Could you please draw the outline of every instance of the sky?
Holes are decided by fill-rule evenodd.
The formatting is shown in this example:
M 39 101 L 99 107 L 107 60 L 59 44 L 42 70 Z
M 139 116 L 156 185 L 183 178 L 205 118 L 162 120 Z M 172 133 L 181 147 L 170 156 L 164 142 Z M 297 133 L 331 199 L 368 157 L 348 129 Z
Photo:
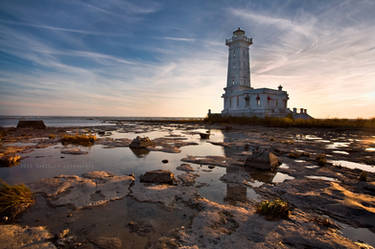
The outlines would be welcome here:
M 0 115 L 54 115 L 77 116 L 147 116 L 194 117 L 205 116 L 209 108 L 214 112 L 220 112 L 223 107 L 222 95 L 226 82 L 228 49 L 224 42 L 240 26 L 253 41 L 250 51 L 251 85 L 255 88 L 265 87 L 274 88 L 281 84 L 289 94 L 288 107 L 306 108 L 309 114 L 316 118 L 375 118 L 375 0 L 254 0 L 240 1 L 208 0 L 191 1 L 115 0 L 0 0 Z

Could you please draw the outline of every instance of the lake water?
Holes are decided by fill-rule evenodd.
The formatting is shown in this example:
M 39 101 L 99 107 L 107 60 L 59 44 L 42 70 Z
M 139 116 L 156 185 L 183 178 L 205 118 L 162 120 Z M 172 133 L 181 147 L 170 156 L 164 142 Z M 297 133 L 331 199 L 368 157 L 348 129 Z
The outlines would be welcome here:
M 94 126 L 107 125 L 111 124 L 110 120 L 117 120 L 121 121 L 132 120 L 182 120 L 191 119 L 191 117 L 97 117 L 93 116 L 93 117 L 57 116 L 0 116 L 0 127 L 16 127 L 19 120 L 43 120 L 47 127 L 74 127 L 81 126 L 79 127 L 88 126 Z

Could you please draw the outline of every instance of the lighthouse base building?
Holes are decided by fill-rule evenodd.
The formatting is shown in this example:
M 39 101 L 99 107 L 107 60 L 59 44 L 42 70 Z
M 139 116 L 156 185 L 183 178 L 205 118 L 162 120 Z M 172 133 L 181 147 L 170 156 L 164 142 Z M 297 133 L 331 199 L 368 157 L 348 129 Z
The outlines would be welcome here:
M 293 112 L 286 106 L 289 98 L 288 94 L 281 85 L 277 89 L 263 88 L 256 88 L 251 87 L 250 76 L 250 71 L 249 48 L 252 43 L 252 39 L 245 36 L 245 32 L 239 28 L 233 33 L 232 38 L 226 40 L 226 44 L 229 48 L 228 61 L 227 85 L 224 89 L 225 92 L 222 96 L 224 103 L 224 108 L 221 113 L 224 116 L 244 116 L 251 117 L 255 116 L 260 117 L 284 117 L 290 114 L 295 118 L 302 118 L 307 119 L 312 117 L 307 114 L 307 110 L 302 108 L 297 113 L 297 108 L 293 108 Z

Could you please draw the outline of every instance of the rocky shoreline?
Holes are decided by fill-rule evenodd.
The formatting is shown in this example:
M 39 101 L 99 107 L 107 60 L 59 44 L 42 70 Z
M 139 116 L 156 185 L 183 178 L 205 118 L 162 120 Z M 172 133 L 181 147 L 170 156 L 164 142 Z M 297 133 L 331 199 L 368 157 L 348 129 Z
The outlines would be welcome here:
M 2 248 L 89 248 L 372 248 L 375 229 L 375 154 L 372 150 L 375 146 L 375 136 L 367 131 L 341 131 L 322 129 L 276 128 L 193 124 L 156 124 L 123 122 L 112 126 L 77 128 L 49 128 L 42 130 L 6 128 L 1 139 L 1 153 L 6 154 L 16 153 L 21 155 L 21 163 L 32 151 L 59 146 L 59 138 L 65 134 L 88 133 L 98 135 L 95 144 L 109 150 L 120 148 L 128 148 L 132 141 L 131 137 L 121 137 L 127 134 L 151 136 L 150 143 L 141 148 L 131 148 L 135 156 L 143 158 L 150 153 L 164 153 L 160 155 L 179 155 L 187 148 L 204 148 L 207 144 L 220 147 L 225 151 L 222 155 L 200 154 L 183 155 L 178 161 L 166 162 L 174 171 L 166 177 L 173 177 L 173 181 L 141 181 L 141 175 L 127 174 L 114 174 L 106 170 L 95 170 L 74 174 L 65 174 L 26 183 L 35 194 L 36 203 L 10 224 L 3 221 L 0 238 Z M 290 203 L 291 209 L 288 219 L 268 219 L 255 211 L 259 200 L 280 198 Z M 223 203 L 216 202 L 202 195 L 201 188 L 214 183 L 201 179 L 203 173 L 208 175 L 212 173 L 210 167 L 220 167 L 226 171 L 214 180 L 226 184 L 227 191 Z M 267 150 L 278 158 L 281 164 L 275 171 L 260 171 L 246 165 L 247 160 L 258 150 Z M 85 158 L 93 152 L 84 147 L 74 147 L 60 148 L 61 154 Z M 368 241 L 344 231 L 347 226 L 351 229 L 360 229 Z M 257 199 L 252 199 L 247 196 L 250 190 L 257 194 Z M 202 132 L 211 135 L 203 139 L 199 138 Z M 161 172 L 169 171 L 160 164 Z

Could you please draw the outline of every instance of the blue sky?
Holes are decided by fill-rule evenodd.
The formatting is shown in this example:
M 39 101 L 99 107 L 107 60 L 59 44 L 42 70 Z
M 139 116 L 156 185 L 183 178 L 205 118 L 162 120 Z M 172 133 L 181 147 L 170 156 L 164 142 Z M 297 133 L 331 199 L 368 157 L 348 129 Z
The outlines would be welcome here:
M 251 50 L 250 60 L 252 87 L 276 87 L 281 83 L 290 95 L 289 107 L 305 107 L 313 117 L 375 117 L 375 1 L 369 0 L 338 1 L 332 0 L 258 1 L 142 1 L 108 0 L 104 1 L 52 0 L 1 0 L 0 5 L 0 115 L 87 115 L 110 116 L 204 116 L 210 107 L 215 113 L 222 110 L 221 95 L 226 84 L 227 48 L 224 41 L 231 36 L 233 29 L 242 27 L 254 41 Z

